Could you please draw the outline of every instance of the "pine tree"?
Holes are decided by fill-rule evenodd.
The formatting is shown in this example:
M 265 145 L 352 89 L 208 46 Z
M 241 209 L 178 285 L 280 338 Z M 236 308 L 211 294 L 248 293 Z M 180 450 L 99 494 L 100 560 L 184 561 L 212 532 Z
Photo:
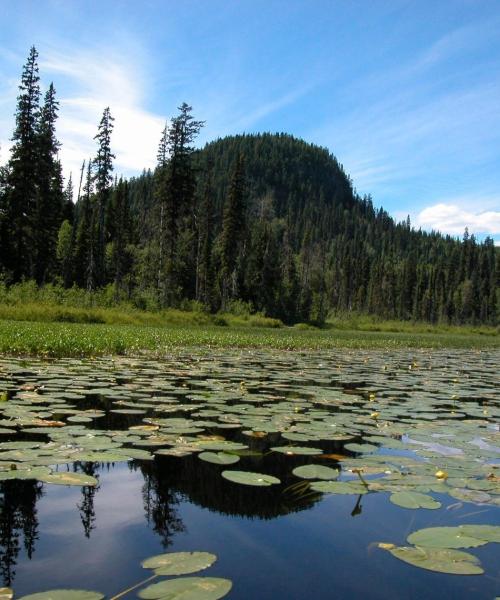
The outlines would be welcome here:
M 35 216 L 35 261 L 34 276 L 38 284 L 44 283 L 48 277 L 54 273 L 58 234 L 62 219 L 64 197 L 61 165 L 57 157 L 58 150 L 60 146 L 55 134 L 55 125 L 57 117 L 58 105 L 53 84 L 51 83 L 45 97 L 37 129 L 37 192 Z
M 240 153 L 234 165 L 228 195 L 224 207 L 221 237 L 221 261 L 222 265 L 221 280 L 221 293 L 222 307 L 226 308 L 229 299 L 237 297 L 237 261 L 245 235 L 245 194 L 244 161 L 243 157 Z
M 131 241 L 131 221 L 128 204 L 128 183 L 120 178 L 111 195 L 110 203 L 114 220 L 113 234 L 110 244 L 110 274 L 115 287 L 115 295 L 117 299 L 120 297 L 124 279 L 131 267 L 131 258 L 128 247 Z
M 213 161 L 209 159 L 207 167 L 202 200 L 198 217 L 197 277 L 196 282 L 196 299 L 202 302 L 209 309 L 213 309 L 213 293 L 214 277 L 212 259 L 212 254 L 214 217 L 213 213 L 214 209 L 213 204 Z
M 74 188 L 72 178 L 72 174 L 70 174 L 67 185 L 64 191 L 64 202 L 63 206 L 62 215 L 63 220 L 67 220 L 72 225 L 74 218 Z
M 184 102 L 179 108 L 179 114 L 171 120 L 168 132 L 164 130 L 165 141 L 161 144 L 159 154 L 162 162 L 168 156 L 168 161 L 160 173 L 160 180 L 158 184 L 158 201 L 164 205 L 164 220 L 162 224 L 167 245 L 165 272 L 162 288 L 164 296 L 162 303 L 170 304 L 175 303 L 182 291 L 179 284 L 179 276 L 180 262 L 177 251 L 177 245 L 181 223 L 186 219 L 192 228 L 193 202 L 196 182 L 191 160 L 194 150 L 193 143 L 205 122 L 195 120 L 191 114 L 192 108 Z
M 87 170 L 85 183 L 82 194 L 77 206 L 77 213 L 78 217 L 74 222 L 73 226 L 74 248 L 74 260 L 73 264 L 74 268 L 74 282 L 80 287 L 86 287 L 92 289 L 94 285 L 93 277 L 93 269 L 95 238 L 93 224 L 93 214 L 92 199 L 93 189 L 92 162 L 89 158 L 87 165 Z
M 38 153 L 37 128 L 40 94 L 37 58 L 38 54 L 33 45 L 23 69 L 16 113 L 16 125 L 12 139 L 14 141 L 8 166 L 7 189 L 5 202 L 4 255 L 3 259 L 6 270 L 10 272 L 14 281 L 34 275 L 35 267 L 35 247 L 34 240 L 36 225 L 35 219 L 37 198 L 37 157 Z
M 105 246 L 106 242 L 105 219 L 106 210 L 110 195 L 113 181 L 113 160 L 115 156 L 111 151 L 111 137 L 114 119 L 111 115 L 109 106 L 104 111 L 98 128 L 98 132 L 94 138 L 98 143 L 98 148 L 97 155 L 94 161 L 95 173 L 96 202 L 94 220 L 96 232 L 95 233 L 95 250 L 92 263 L 90 266 L 91 271 L 89 281 L 94 281 L 97 286 L 102 285 L 105 281 Z

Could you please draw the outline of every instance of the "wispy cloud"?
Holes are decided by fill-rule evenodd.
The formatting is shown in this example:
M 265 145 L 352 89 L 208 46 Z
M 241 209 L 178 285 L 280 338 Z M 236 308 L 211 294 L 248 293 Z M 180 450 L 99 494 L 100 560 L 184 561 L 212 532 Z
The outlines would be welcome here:
M 356 187 L 363 192 L 374 192 L 376 203 L 384 202 L 387 196 L 394 198 L 411 181 L 412 195 L 421 194 L 420 204 L 428 197 L 430 176 L 434 175 L 436 186 L 446 185 L 455 173 L 462 177 L 469 173 L 472 180 L 475 171 L 496 158 L 500 135 L 500 79 L 498 75 L 499 62 L 495 54 L 491 55 L 489 68 L 482 62 L 467 61 L 469 52 L 482 48 L 497 35 L 497 28 L 486 23 L 475 23 L 450 32 L 437 40 L 418 54 L 393 68 L 377 69 L 351 82 L 340 94 L 340 105 L 330 122 L 311 132 L 311 137 L 320 143 L 332 147 L 352 177 Z M 451 60 L 460 61 L 460 67 L 449 67 Z M 443 70 L 438 70 L 445 64 L 449 65 Z
M 110 106 L 112 115 L 115 119 L 112 137 L 112 150 L 116 154 L 115 173 L 128 175 L 154 166 L 156 149 L 165 118 L 147 111 L 143 106 L 143 98 L 147 91 L 142 66 L 132 57 L 104 48 L 61 53 L 53 52 L 45 56 L 40 66 L 46 77 L 62 78 L 64 83 L 60 103 L 61 107 L 57 130 L 62 145 L 61 158 L 66 173 L 78 171 L 83 159 L 95 154 L 96 149 L 94 139 L 100 118 L 105 107 Z

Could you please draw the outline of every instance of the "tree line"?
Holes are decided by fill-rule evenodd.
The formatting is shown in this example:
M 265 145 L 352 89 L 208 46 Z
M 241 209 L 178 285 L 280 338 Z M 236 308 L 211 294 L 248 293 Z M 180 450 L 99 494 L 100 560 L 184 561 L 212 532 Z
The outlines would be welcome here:
M 7 284 L 33 279 L 39 286 L 52 281 L 93 291 L 109 285 L 116 300 L 125 300 L 143 308 L 181 307 L 194 302 L 212 312 L 244 307 L 292 323 L 302 321 L 321 323 L 331 313 L 366 313 L 388 318 L 448 323 L 497 323 L 500 312 L 500 254 L 490 237 L 479 243 L 466 231 L 462 240 L 413 229 L 409 219 L 397 224 L 384 210 L 375 208 L 370 197 L 360 197 L 340 164 L 328 151 L 285 134 L 238 135 L 214 141 L 198 151 L 194 145 L 204 123 L 194 118 L 191 107 L 184 102 L 160 133 L 156 168 L 130 180 L 114 178 L 112 145 L 113 119 L 109 106 L 104 111 L 95 136 L 95 156 L 84 160 L 76 191 L 71 177 L 64 185 L 55 128 L 59 107 L 54 86 L 50 84 L 42 103 L 36 49 L 32 48 L 22 73 L 10 159 L 0 172 L 0 273 Z

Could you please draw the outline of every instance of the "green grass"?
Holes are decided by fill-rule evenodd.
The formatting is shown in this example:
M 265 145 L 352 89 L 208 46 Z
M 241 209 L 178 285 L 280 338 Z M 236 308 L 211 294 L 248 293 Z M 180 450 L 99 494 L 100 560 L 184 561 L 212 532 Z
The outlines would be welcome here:
M 292 328 L 217 327 L 212 325 L 200 326 L 173 325 L 169 327 L 68 323 L 54 323 L 11 321 L 0 321 L 0 353 L 12 355 L 32 355 L 52 357 L 107 355 L 111 354 L 148 355 L 162 356 L 177 348 L 186 347 L 201 347 L 209 350 L 213 348 L 264 348 L 286 350 L 295 350 L 345 348 L 389 349 L 402 348 L 464 348 L 487 349 L 500 348 L 500 340 L 498 336 L 447 334 L 369 332 L 342 330 L 303 330 Z
M 433 324 L 425 322 L 420 322 L 389 320 L 385 320 L 375 316 L 369 315 L 342 315 L 329 318 L 326 324 L 327 327 L 331 327 L 336 329 L 383 332 L 394 333 L 394 332 L 409 333 L 424 333 L 462 335 L 488 335 L 492 336 L 500 334 L 500 327 L 496 327 L 483 325 L 459 325 Z
M 444 347 L 467 348 L 500 348 L 500 332 L 498 327 L 452 326 L 382 320 L 373 316 L 348 314 L 330 318 L 321 330 L 303 323 L 286 328 L 281 321 L 258 314 L 250 314 L 251 306 L 241 301 L 232 302 L 229 313 L 213 315 L 206 313 L 197 302 L 188 302 L 180 309 L 158 309 L 154 295 L 145 292 L 131 300 L 118 298 L 112 285 L 91 293 L 75 287 L 67 289 L 51 284 L 38 288 L 34 282 L 28 281 L 8 287 L 0 282 L 0 353 L 22 355 L 61 356 L 94 356 L 106 354 L 147 354 L 161 355 L 175 348 L 186 347 L 225 348 L 314 349 L 345 348 L 439 348 Z

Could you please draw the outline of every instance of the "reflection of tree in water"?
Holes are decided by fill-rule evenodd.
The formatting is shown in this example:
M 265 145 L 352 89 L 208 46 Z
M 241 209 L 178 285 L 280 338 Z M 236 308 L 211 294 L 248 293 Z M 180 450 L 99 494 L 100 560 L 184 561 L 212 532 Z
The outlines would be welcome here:
M 82 499 L 81 503 L 77 505 L 84 530 L 85 537 L 90 538 L 90 532 L 95 529 L 96 513 L 95 515 L 94 501 L 95 495 L 98 488 L 90 486 L 84 486 L 82 489 Z M 98 471 L 100 466 L 96 463 L 87 462 L 81 464 L 80 471 L 88 475 L 99 479 Z M 76 465 L 73 469 L 77 472 Z
M 3 482 L 0 489 L 1 500 L 0 523 L 0 569 L 4 585 L 10 586 L 15 576 L 15 567 L 21 547 L 20 538 L 23 537 L 23 543 L 27 556 L 31 559 L 35 549 L 35 543 L 38 538 L 38 523 L 36 507 L 36 502 L 43 494 L 41 484 L 34 481 L 13 480 Z
M 148 465 L 141 468 L 144 478 L 144 484 L 142 490 L 143 500 L 147 523 L 153 527 L 152 528 L 161 538 L 162 544 L 165 548 L 171 545 L 173 536 L 177 533 L 185 531 L 185 527 L 177 512 L 176 507 L 179 503 L 179 497 L 172 489 L 170 483 L 167 478 L 159 477 L 158 469 L 152 468 Z

